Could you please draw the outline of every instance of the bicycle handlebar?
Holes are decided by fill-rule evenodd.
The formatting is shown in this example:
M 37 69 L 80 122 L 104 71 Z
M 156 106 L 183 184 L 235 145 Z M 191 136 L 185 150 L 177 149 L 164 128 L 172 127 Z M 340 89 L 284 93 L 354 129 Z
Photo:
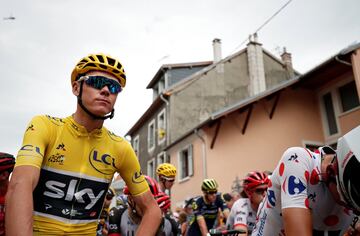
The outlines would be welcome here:
M 209 234 L 212 236 L 239 236 L 237 235 L 246 233 L 246 231 L 244 230 L 238 230 L 234 229 L 230 230 L 225 230 L 227 229 L 224 230 L 210 229 Z

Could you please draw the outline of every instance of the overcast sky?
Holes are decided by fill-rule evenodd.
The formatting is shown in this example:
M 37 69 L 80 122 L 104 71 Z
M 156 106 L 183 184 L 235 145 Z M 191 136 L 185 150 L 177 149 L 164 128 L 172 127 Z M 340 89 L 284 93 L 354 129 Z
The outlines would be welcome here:
M 162 64 L 213 60 L 212 40 L 219 37 L 222 41 L 222 54 L 224 58 L 244 48 L 247 44 L 239 45 L 289 0 L 184 0 L 180 1 L 164 0 L 95 0 L 0 0 L 0 65 L 1 81 L 0 150 L 16 155 L 17 151 L 21 145 L 23 133 L 33 115 L 44 114 L 60 117 L 71 115 L 76 109 L 76 98 L 71 94 L 70 74 L 77 61 L 90 53 L 104 52 L 120 59 L 124 66 L 127 74 L 127 84 L 125 89 L 118 97 L 114 119 L 105 121 L 105 125 L 116 134 L 123 136 L 141 116 L 152 102 L 152 92 L 145 88 Z M 287 7 L 258 32 L 259 40 L 268 51 L 279 57 L 279 48 L 286 47 L 288 52 L 292 53 L 294 68 L 302 73 L 306 72 L 351 44 L 360 40 L 360 18 L 358 14 L 360 7 L 360 0 L 293 0 Z M 16 20 L 4 20 L 10 16 L 15 16 Z

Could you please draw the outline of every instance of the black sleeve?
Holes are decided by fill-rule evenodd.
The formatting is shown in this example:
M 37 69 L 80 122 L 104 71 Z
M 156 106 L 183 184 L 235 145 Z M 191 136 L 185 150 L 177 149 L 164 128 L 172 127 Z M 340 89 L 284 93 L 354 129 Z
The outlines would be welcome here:
M 173 235 L 176 236 L 180 233 L 181 233 L 180 230 L 178 222 L 170 216 L 169 215 L 165 215 L 165 218 L 168 219 L 171 224 L 172 230 Z
M 128 208 L 122 207 L 120 208 L 112 207 L 109 213 L 109 229 L 108 233 L 119 233 L 120 235 L 120 225 L 122 213 Z

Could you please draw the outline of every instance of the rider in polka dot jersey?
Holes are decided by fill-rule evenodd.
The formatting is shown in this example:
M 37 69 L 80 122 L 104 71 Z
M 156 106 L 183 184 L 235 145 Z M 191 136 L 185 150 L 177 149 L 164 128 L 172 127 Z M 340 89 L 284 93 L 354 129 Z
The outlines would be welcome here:
M 259 207 L 256 224 L 252 234 L 254 236 L 280 236 L 284 235 L 288 236 L 299 235 L 305 236 L 310 235 L 318 236 L 322 235 L 341 236 L 346 232 L 356 214 L 360 213 L 360 125 L 338 140 L 338 144 L 336 152 L 328 146 L 320 147 L 317 151 L 313 152 L 305 148 L 297 147 L 293 147 L 286 150 L 270 178 L 267 195 L 262 202 Z

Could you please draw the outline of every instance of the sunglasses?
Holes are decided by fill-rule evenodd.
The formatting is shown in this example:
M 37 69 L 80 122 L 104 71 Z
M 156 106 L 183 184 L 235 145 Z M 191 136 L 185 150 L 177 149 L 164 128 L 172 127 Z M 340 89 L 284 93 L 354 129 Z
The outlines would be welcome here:
M 163 176 L 162 177 L 163 179 L 169 182 L 173 182 L 176 180 L 174 178 L 170 178 Z
M 88 85 L 94 88 L 99 90 L 106 86 L 108 87 L 110 93 L 113 94 L 117 94 L 122 91 L 122 87 L 121 86 L 116 80 L 110 79 L 106 77 L 102 76 L 83 76 L 77 81 L 83 81 Z
M 108 200 L 112 200 L 113 198 L 113 196 L 107 195 L 106 198 Z
M 213 194 L 217 194 L 217 193 L 216 189 L 215 191 L 207 191 L 206 194 L 212 195 Z
M 253 192 L 260 195 L 264 194 L 265 191 L 266 193 L 267 189 L 265 188 L 257 188 L 259 189 L 255 189 Z

